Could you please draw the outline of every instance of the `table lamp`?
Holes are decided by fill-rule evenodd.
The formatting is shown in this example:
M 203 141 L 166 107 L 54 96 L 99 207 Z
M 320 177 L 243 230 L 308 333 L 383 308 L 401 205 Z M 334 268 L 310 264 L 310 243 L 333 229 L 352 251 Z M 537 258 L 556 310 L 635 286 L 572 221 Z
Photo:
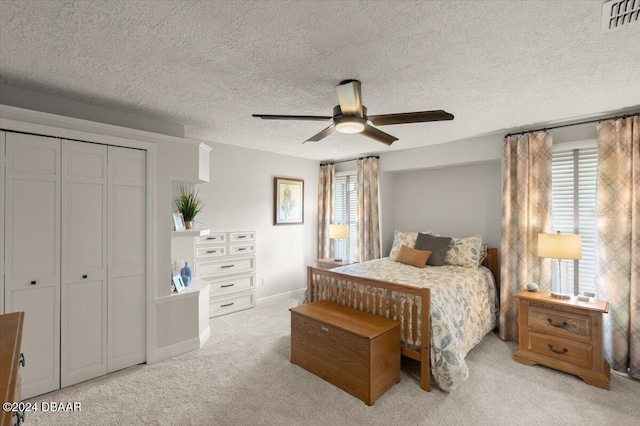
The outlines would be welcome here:
M 346 239 L 348 236 L 348 224 L 329 224 L 329 238 L 335 240 Z M 335 255 L 338 253 L 338 241 L 336 241 Z M 335 261 L 341 262 L 343 260 L 338 258 L 334 258 Z
M 552 281 L 551 296 L 560 299 L 570 299 L 568 277 L 568 262 L 562 260 L 577 260 L 581 259 L 581 239 L 580 235 L 574 234 L 561 234 L 559 230 L 556 234 L 552 234 L 538 233 L 538 256 L 544 258 L 552 258 Z

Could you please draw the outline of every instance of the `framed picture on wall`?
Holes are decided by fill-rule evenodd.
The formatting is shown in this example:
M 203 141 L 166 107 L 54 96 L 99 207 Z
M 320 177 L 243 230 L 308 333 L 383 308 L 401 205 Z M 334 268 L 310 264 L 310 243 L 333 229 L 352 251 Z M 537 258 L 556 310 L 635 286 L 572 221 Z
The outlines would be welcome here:
M 178 231 L 185 230 L 185 226 L 183 218 L 183 215 L 180 213 L 173 213 L 172 215 L 174 226 L 174 230 Z
M 304 206 L 304 181 L 300 179 L 287 178 L 281 177 L 274 177 L 274 225 L 280 225 L 303 224 Z

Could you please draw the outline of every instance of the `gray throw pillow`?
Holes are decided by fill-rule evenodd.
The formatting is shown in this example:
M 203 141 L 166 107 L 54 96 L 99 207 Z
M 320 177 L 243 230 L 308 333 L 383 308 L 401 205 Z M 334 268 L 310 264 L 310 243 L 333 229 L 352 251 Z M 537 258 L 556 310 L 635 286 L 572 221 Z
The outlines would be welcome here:
M 416 240 L 415 246 L 414 248 L 418 250 L 423 250 L 432 251 L 427 261 L 427 265 L 434 266 L 443 266 L 445 257 L 452 239 L 448 237 L 437 237 L 427 234 L 419 233 Z

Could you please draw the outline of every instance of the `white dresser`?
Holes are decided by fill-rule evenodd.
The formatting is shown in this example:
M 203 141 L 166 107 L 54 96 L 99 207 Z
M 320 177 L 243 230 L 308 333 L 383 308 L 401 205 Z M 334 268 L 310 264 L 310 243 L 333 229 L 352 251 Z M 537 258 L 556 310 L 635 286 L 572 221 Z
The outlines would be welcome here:
M 210 283 L 210 318 L 254 307 L 255 303 L 255 264 L 256 240 L 254 231 L 236 231 L 232 232 L 212 232 L 208 235 L 195 237 L 195 268 L 194 272 L 197 277 Z

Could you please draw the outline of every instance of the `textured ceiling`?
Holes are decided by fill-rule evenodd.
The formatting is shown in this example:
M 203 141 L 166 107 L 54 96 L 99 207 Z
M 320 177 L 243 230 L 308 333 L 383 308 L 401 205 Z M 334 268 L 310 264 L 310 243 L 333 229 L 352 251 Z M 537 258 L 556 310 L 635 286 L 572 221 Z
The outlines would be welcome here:
M 640 104 L 640 25 L 605 34 L 600 32 L 601 1 L 526 2 L 478 1 L 387 2 L 383 1 L 69 1 L 0 1 L 0 83 L 184 124 L 188 137 L 315 159 L 334 159 L 445 142 L 537 124 L 564 121 L 631 107 Z M 265 121 L 250 117 L 252 113 L 329 115 L 337 101 L 334 86 L 348 77 L 362 80 L 363 102 L 372 114 L 444 109 L 456 115 L 455 121 L 386 126 L 381 129 L 400 138 L 390 148 L 361 136 L 335 134 L 318 143 L 300 143 L 329 124 L 318 122 Z

